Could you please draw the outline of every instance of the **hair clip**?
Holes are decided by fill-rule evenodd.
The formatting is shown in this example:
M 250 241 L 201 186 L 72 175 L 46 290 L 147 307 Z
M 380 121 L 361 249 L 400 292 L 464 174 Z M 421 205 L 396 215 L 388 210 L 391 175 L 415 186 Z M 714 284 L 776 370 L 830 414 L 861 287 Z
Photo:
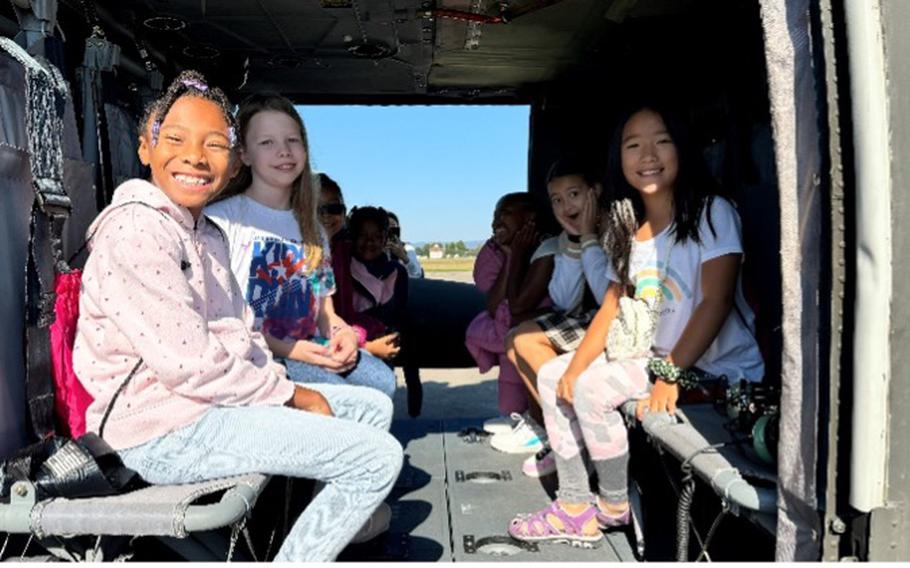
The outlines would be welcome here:
M 190 79 L 184 79 L 180 81 L 185 87 L 191 87 L 203 92 L 207 91 L 209 87 L 204 83 L 196 80 Z
M 156 119 L 151 126 L 151 139 L 153 147 L 157 146 L 160 131 L 161 123 L 160 119 Z
M 233 147 L 236 145 L 237 141 L 236 133 L 235 129 L 232 125 L 228 130 L 228 135 L 230 146 Z

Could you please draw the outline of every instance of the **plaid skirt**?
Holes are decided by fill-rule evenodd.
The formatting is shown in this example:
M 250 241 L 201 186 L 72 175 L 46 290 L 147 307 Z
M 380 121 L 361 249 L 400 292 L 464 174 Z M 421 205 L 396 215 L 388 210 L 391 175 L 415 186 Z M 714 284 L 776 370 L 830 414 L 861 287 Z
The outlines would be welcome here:
M 560 312 L 551 312 L 535 319 L 535 322 L 539 325 L 546 336 L 557 350 L 563 353 L 574 351 L 578 349 L 587 329 L 598 310 L 593 309 L 575 316 L 570 316 Z

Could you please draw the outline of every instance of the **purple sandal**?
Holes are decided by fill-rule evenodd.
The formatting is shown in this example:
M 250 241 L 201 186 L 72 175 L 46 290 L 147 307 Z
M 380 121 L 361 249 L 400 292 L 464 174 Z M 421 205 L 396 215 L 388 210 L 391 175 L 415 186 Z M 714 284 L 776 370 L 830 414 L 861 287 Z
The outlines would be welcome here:
M 560 507 L 557 501 L 553 501 L 548 507 L 530 515 L 518 515 L 510 522 L 509 533 L 515 539 L 528 542 L 564 542 L 575 546 L 592 547 L 599 544 L 603 539 L 603 535 L 599 530 L 594 534 L 584 534 L 583 527 L 593 518 L 597 515 L 598 509 L 593 504 L 579 514 L 574 516 L 569 514 Z M 554 526 L 550 520 L 550 515 L 557 518 L 562 522 L 562 527 Z
M 597 512 L 596 515 L 600 529 L 603 530 L 628 525 L 631 523 L 631 507 L 625 511 L 617 515 L 610 515 L 597 508 Z

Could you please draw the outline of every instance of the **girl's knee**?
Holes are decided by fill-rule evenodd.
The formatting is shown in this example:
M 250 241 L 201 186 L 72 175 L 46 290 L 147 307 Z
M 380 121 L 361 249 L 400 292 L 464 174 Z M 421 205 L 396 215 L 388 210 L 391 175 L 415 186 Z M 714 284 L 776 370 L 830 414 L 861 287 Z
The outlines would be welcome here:
M 520 324 L 510 332 L 507 338 L 507 348 L 512 348 L 520 355 L 526 353 L 530 350 L 535 348 L 541 344 L 541 337 L 545 338 L 539 325 L 532 321 L 527 321 Z
M 545 362 L 540 368 L 537 375 L 538 387 L 543 391 L 544 389 L 555 391 L 557 385 L 560 379 L 568 368 L 569 362 L 558 358 Z
M 380 468 L 377 472 L 377 476 L 383 486 L 393 484 L 397 479 L 403 464 L 404 455 L 403 448 L 399 441 L 393 436 L 386 432 L 380 432 L 381 436 L 377 437 L 376 441 L 377 445 L 377 464 Z
M 388 369 L 388 373 L 381 376 L 374 386 L 386 399 L 390 405 L 396 389 L 396 379 L 394 373 Z
M 389 425 L 391 422 L 394 411 L 394 406 L 391 394 L 385 393 L 377 393 L 380 395 L 375 397 L 375 399 L 378 411 L 381 416 L 388 419 Z M 394 393 L 394 383 L 392 391 Z
M 573 391 L 573 405 L 580 414 L 597 410 L 597 406 L 601 406 L 602 401 L 600 399 L 602 395 L 597 387 L 596 381 L 589 380 L 589 374 L 582 374 L 575 383 Z
M 378 390 L 389 398 L 393 397 L 396 387 L 396 380 L 394 371 L 378 358 L 364 351 L 361 351 L 361 358 L 358 367 L 361 367 L 360 372 L 366 375 L 369 385 Z
M 391 423 L 394 410 L 393 400 L 386 390 L 375 388 L 359 387 L 360 394 L 365 404 L 372 408 L 375 413 L 376 419 L 371 421 L 375 425 L 387 430 Z

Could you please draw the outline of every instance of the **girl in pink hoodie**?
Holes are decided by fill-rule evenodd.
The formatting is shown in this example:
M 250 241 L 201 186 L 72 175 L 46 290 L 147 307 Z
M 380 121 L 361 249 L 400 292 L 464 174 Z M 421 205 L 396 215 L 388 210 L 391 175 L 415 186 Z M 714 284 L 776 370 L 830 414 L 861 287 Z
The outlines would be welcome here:
M 105 439 L 118 451 L 126 464 L 152 483 L 177 484 L 255 472 L 315 479 L 326 485 L 296 522 L 275 559 L 287 561 L 327 561 L 335 558 L 391 490 L 402 463 L 402 446 L 386 432 L 391 418 L 391 401 L 378 391 L 344 385 L 297 385 L 287 380 L 283 367 L 274 361 L 261 334 L 252 330 L 252 315 L 231 273 L 225 235 L 202 215 L 203 206 L 230 179 L 236 130 L 225 96 L 194 72 L 183 72 L 147 111 L 139 144 L 140 160 L 151 168 L 151 181 L 133 180 L 123 183 L 89 230 L 92 252 L 85 268 L 74 357 L 75 371 L 94 401 L 87 411 L 87 429 L 96 431 L 116 391 L 123 388 L 104 430 Z

